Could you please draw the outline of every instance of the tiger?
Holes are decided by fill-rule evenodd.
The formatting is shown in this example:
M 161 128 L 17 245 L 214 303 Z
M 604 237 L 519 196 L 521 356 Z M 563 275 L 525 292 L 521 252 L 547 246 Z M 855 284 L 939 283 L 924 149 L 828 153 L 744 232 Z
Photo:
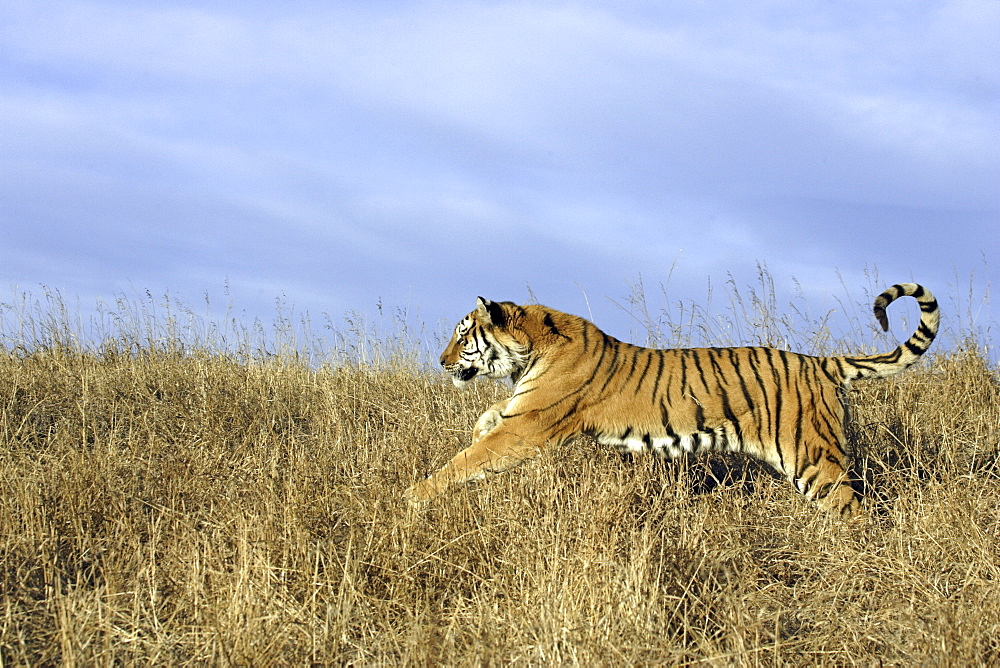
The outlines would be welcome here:
M 478 377 L 498 379 L 509 377 L 514 387 L 510 396 L 486 410 L 474 425 L 471 444 L 436 472 L 413 485 L 403 494 L 410 504 L 418 507 L 455 485 L 498 473 L 582 434 L 627 453 L 650 453 L 666 458 L 714 450 L 743 453 L 769 464 L 806 498 L 834 516 L 847 519 L 861 515 L 862 500 L 848 471 L 854 455 L 845 434 L 848 415 L 848 391 L 852 380 L 887 377 L 911 366 L 927 351 L 939 329 L 939 309 L 933 293 L 916 283 L 899 283 L 882 292 L 874 301 L 874 315 L 884 331 L 889 331 L 885 307 L 903 295 L 916 298 L 922 315 L 914 334 L 890 353 L 861 356 L 813 356 L 767 347 L 723 347 L 657 349 L 628 344 L 609 336 L 588 320 L 547 307 L 477 299 L 476 309 L 459 321 L 439 361 L 459 389 Z

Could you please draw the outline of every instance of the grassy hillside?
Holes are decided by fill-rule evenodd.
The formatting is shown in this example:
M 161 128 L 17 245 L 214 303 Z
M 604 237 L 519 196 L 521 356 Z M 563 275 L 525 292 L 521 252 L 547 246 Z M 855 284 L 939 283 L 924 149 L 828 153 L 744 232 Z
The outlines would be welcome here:
M 0 355 L 0 659 L 3 665 L 68 663 L 245 664 L 544 664 L 630 665 L 710 662 L 716 664 L 1000 664 L 1000 388 L 995 371 L 975 344 L 935 352 L 918 368 L 893 379 L 856 385 L 852 429 L 863 454 L 858 467 L 866 482 L 870 517 L 850 525 L 830 521 L 764 467 L 737 458 L 705 457 L 660 466 L 644 458 L 629 462 L 585 439 L 551 452 L 526 466 L 456 491 L 416 512 L 401 503 L 400 492 L 462 448 L 475 417 L 505 390 L 486 382 L 460 393 L 438 374 L 407 364 L 308 366 L 299 355 L 226 355 L 216 346 L 157 346 L 140 337 L 89 348 L 42 340 L 50 345 L 8 346 Z

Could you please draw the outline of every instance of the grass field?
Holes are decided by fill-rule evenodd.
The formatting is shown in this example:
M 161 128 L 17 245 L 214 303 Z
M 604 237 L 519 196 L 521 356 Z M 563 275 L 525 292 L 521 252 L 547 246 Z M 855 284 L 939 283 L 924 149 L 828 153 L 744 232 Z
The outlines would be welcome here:
M 862 453 L 856 469 L 865 482 L 868 517 L 855 523 L 832 522 L 762 466 L 737 458 L 705 457 L 659 465 L 645 458 L 629 462 L 585 439 L 548 453 L 527 465 L 450 493 L 418 512 L 401 503 L 401 491 L 463 447 L 476 416 L 505 391 L 503 386 L 482 382 L 463 392 L 401 354 L 375 365 L 344 360 L 321 366 L 294 353 L 232 354 L 203 331 L 195 346 L 144 336 L 141 312 L 131 334 L 88 346 L 68 343 L 64 316 L 24 318 L 0 355 L 0 657 L 3 665 L 211 664 L 230 665 L 350 664 L 715 665 L 1000 665 L 1000 386 L 996 369 L 975 342 L 934 348 L 920 367 L 888 380 L 859 383 L 852 393 L 852 433 Z

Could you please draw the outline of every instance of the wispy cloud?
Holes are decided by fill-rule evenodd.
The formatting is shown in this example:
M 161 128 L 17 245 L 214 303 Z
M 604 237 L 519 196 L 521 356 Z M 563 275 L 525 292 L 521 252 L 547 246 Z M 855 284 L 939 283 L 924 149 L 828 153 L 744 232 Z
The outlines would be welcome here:
M 1000 241 L 1000 62 L 994 38 L 1000 28 L 1000 3 L 986 0 L 917 5 L 910 3 L 668 3 L 231 3 L 64 2 L 55 8 L 14 0 L 0 9 L 0 103 L 3 222 L 0 256 L 12 282 L 52 282 L 96 294 L 132 281 L 199 294 L 230 277 L 233 293 L 269 304 L 275 285 L 313 311 L 359 309 L 407 292 L 431 313 L 453 315 L 477 292 L 520 299 L 528 282 L 540 298 L 568 309 L 580 304 L 577 283 L 598 294 L 620 294 L 637 272 L 657 280 L 680 252 L 681 286 L 703 284 L 706 275 L 753 273 L 756 260 L 765 260 L 780 277 L 815 272 L 808 283 L 818 291 L 877 262 L 890 277 L 948 282 L 955 270 L 972 272 Z

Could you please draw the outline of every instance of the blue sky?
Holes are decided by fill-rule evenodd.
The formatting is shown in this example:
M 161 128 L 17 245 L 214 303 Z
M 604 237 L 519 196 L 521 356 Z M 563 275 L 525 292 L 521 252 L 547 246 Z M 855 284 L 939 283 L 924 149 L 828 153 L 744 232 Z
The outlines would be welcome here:
M 767 264 L 782 300 L 798 289 L 809 308 L 821 313 L 896 281 L 917 280 L 941 296 L 982 295 L 1000 270 L 1000 1 L 920 2 L 314 2 L 28 2 L 6 0 L 0 8 L 0 274 L 15 292 L 49 286 L 88 305 L 124 292 L 165 294 L 196 303 L 206 294 L 230 299 L 248 317 L 270 318 L 279 296 L 297 310 L 339 321 L 347 313 L 375 314 L 377 305 L 406 309 L 433 328 L 471 310 L 476 296 L 542 303 L 591 317 L 612 334 L 631 339 L 629 318 L 618 306 L 640 275 L 656 308 L 665 303 L 658 286 L 669 278 L 669 300 L 704 300 L 707 282 L 752 284 L 758 262 Z M 1000 306 L 966 309 L 960 304 L 944 317 L 996 333 Z

